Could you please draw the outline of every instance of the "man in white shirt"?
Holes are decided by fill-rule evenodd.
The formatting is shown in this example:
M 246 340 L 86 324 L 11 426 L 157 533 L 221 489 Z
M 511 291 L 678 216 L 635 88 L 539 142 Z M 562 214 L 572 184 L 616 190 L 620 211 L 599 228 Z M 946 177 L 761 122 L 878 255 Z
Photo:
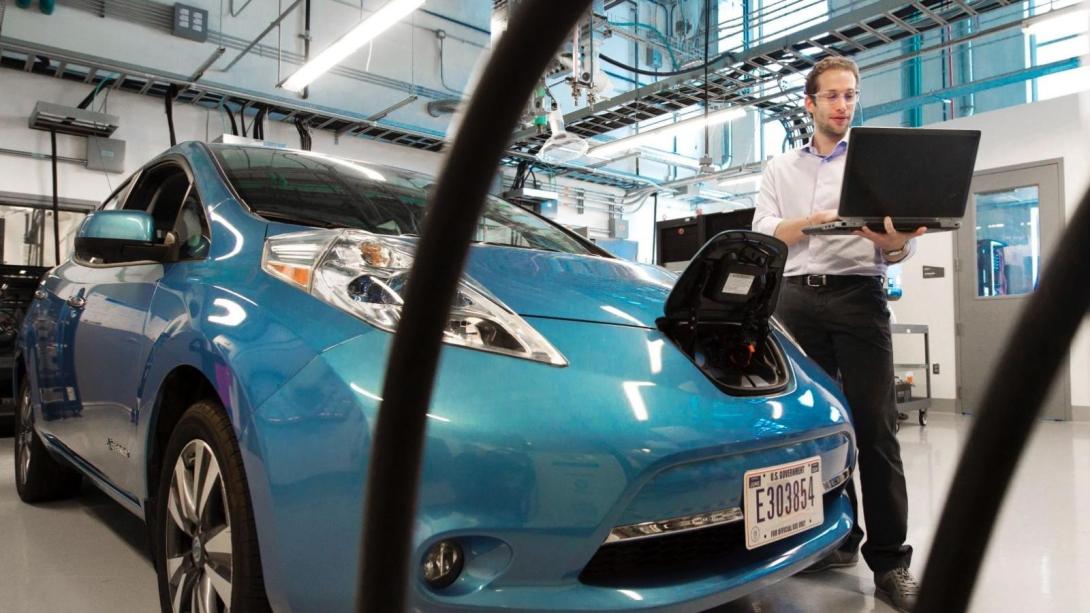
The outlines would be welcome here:
M 808 146 L 781 155 L 769 161 L 763 175 L 752 229 L 777 237 L 790 247 L 777 314 L 810 357 L 835 378 L 839 377 L 852 413 L 857 438 L 859 475 L 868 534 L 861 553 L 875 575 L 876 594 L 904 612 L 915 605 L 917 582 L 908 570 L 913 549 L 905 543 L 907 532 L 907 493 L 896 428 L 891 335 L 883 281 L 887 265 L 905 260 L 915 249 L 915 238 L 925 231 L 923 227 L 912 233 L 898 233 L 887 216 L 884 233 L 865 228 L 851 236 L 806 236 L 803 227 L 836 220 L 852 119 L 858 94 L 858 70 L 853 61 L 838 56 L 821 60 L 807 76 L 804 105 L 813 118 L 814 134 Z M 856 526 L 841 548 L 809 569 L 815 571 L 856 565 L 864 534 L 858 523 L 859 513 L 853 482 L 847 486 L 857 518 Z

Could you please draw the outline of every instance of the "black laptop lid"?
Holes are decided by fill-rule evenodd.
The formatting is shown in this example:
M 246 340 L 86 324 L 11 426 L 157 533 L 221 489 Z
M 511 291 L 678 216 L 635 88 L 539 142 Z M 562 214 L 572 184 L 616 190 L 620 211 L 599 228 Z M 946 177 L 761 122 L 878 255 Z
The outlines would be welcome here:
M 978 130 L 952 130 L 858 127 L 851 130 L 839 211 L 839 217 L 864 217 L 961 218 L 964 214 L 974 169 L 980 134 Z

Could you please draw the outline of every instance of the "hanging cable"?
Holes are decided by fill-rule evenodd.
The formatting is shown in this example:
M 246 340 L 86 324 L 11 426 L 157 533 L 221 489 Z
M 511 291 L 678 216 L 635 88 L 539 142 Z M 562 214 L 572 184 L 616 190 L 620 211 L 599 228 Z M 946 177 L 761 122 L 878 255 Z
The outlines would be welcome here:
M 441 29 L 434 31 L 439 43 L 439 58 L 440 80 L 441 83 L 444 88 L 451 92 L 462 96 L 464 93 L 447 85 L 445 78 L 445 59 L 444 59 L 446 32 Z
M 311 137 L 308 129 L 305 124 L 304 119 L 297 117 L 295 120 L 295 126 L 299 135 L 300 141 L 300 148 L 305 151 L 311 150 Z
M 671 71 L 651 71 L 642 69 L 623 63 L 604 54 L 599 54 L 600 59 L 615 66 L 631 72 L 646 76 L 651 76 L 666 77 L 687 74 L 715 65 L 725 59 L 734 59 L 735 55 L 730 51 L 722 53 L 707 61 L 702 65 Z
M 265 136 L 264 128 L 265 126 L 265 119 L 267 112 L 267 107 L 261 105 L 256 113 L 253 126 L 253 134 L 255 139 L 260 140 L 264 140 Z
M 100 80 L 99 82 L 88 96 L 83 99 L 76 107 L 80 109 L 85 109 L 89 107 L 98 93 L 108 82 L 112 82 L 116 77 L 107 77 Z
M 231 110 L 227 105 L 223 105 L 223 109 L 226 113 L 230 121 L 232 134 L 238 137 L 239 132 L 236 120 L 234 114 Z
M 179 90 L 178 86 L 174 84 L 169 84 L 165 97 L 165 111 L 167 118 L 169 132 L 170 144 L 172 147 L 177 144 L 173 117 L 173 103 L 174 99 L 178 94 Z
M 401 320 L 392 342 L 385 375 L 381 403 L 374 429 L 366 489 L 356 611 L 404 611 L 410 581 L 410 554 L 417 517 L 416 501 L 428 411 L 437 370 L 443 332 L 490 184 L 532 90 L 566 36 L 586 10 L 591 1 L 526 0 L 517 6 L 506 33 L 500 38 L 468 106 L 465 117 L 435 187 L 431 191 L 423 229 L 406 290 Z

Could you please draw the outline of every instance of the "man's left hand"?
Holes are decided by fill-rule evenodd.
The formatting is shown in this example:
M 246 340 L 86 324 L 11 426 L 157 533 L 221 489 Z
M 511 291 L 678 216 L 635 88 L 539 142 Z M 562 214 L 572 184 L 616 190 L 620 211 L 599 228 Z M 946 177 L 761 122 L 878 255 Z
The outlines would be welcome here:
M 913 232 L 898 232 L 895 228 L 891 219 L 888 215 L 884 220 L 885 232 L 876 232 L 865 225 L 861 230 L 854 232 L 855 235 L 866 238 L 871 241 L 880 249 L 884 252 L 896 251 L 904 248 L 908 241 L 922 235 L 926 232 L 926 227 L 919 227 Z

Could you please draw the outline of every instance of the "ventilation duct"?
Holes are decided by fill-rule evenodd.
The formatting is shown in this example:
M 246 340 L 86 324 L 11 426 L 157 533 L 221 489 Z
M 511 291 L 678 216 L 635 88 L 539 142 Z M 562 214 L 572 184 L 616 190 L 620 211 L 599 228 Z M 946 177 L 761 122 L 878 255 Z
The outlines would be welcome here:
M 36 105 L 29 119 L 29 128 L 77 136 L 92 136 L 109 137 L 119 127 L 119 120 L 118 116 L 40 101 Z

